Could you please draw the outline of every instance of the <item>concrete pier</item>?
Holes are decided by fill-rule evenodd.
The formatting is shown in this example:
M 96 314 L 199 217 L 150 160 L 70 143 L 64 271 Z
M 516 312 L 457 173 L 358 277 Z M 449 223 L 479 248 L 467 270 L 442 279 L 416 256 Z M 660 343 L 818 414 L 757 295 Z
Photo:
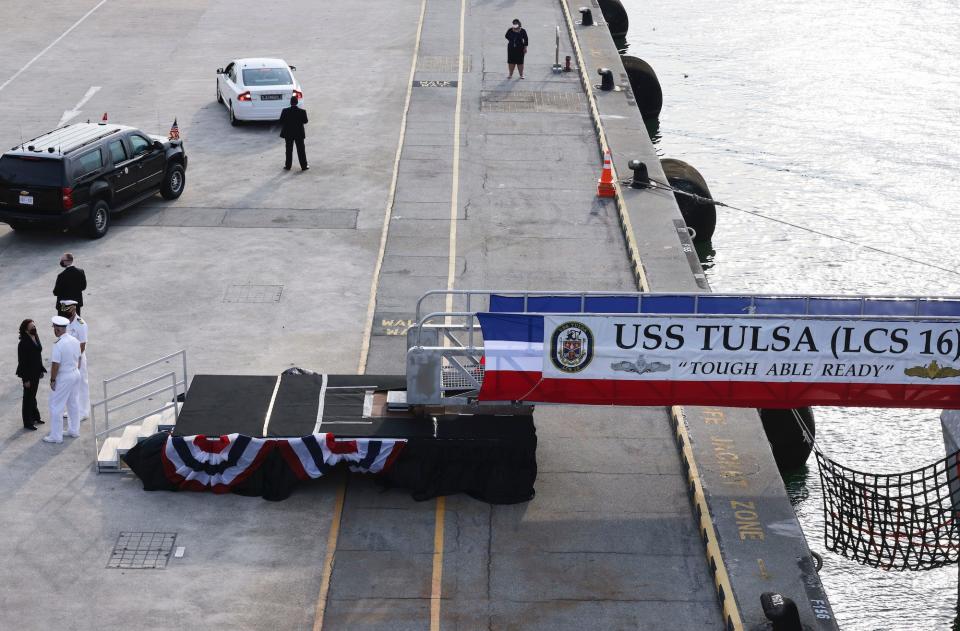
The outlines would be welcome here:
M 574 25 L 577 7 L 563 0 L 367 2 L 360 7 L 283 0 L 266 7 L 252 0 L 173 0 L 161 8 L 111 0 L 30 4 L 16 0 L 0 5 L 0 36 L 9 49 L 0 62 L 0 147 L 45 132 L 76 108 L 79 121 L 109 112 L 110 120 L 164 134 L 176 116 L 190 160 L 185 194 L 173 204 L 155 200 L 121 215 L 105 239 L 0 229 L 0 320 L 11 335 L 0 373 L 14 375 L 13 331 L 22 318 L 36 318 L 49 357 L 53 288 L 60 252 L 73 251 L 90 282 L 83 312 L 90 325 L 90 384 L 183 347 L 192 372 L 266 374 L 296 365 L 332 373 L 403 373 L 406 328 L 420 293 L 436 288 L 695 291 L 708 289 L 670 193 L 623 190 L 615 201 L 596 199 L 600 145 L 611 147 L 617 168 L 638 157 L 661 180 L 659 163 L 628 90 L 598 94 L 596 67 L 612 67 L 620 85 L 628 86 L 607 29 Z M 523 506 L 490 506 L 462 496 L 421 503 L 360 477 L 321 479 L 278 505 L 244 497 L 143 492 L 132 477 L 95 474 L 89 423 L 75 441 L 49 446 L 19 427 L 20 384 L 12 378 L 0 387 L 0 525 L 6 535 L 0 543 L 0 628 L 202 628 L 214 625 L 242 629 L 625 629 L 762 628 L 761 591 L 778 591 L 797 601 L 804 623 L 817 629 L 835 626 L 755 413 L 735 410 L 541 407 L 535 416 L 539 435 L 537 497 Z M 214 71 L 235 56 L 281 56 L 297 67 L 311 121 L 307 141 L 310 172 L 281 171 L 283 147 L 274 124 L 230 127 L 225 109 L 214 101 Z M 104 567 L 120 531 L 174 532 L 187 553 L 161 570 L 131 572 Z M 523 80 L 507 78 L 504 32 L 516 16 L 532 38 Z M 552 73 L 556 26 L 561 28 L 561 56 L 570 54 L 583 72 Z

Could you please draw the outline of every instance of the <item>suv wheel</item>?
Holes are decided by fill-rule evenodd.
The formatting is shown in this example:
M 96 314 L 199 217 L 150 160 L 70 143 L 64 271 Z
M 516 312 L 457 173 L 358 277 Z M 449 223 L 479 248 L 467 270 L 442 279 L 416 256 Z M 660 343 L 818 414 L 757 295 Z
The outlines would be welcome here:
M 235 117 L 234 111 L 231 103 L 229 107 L 229 118 L 231 125 L 236 127 L 240 125 L 240 121 Z
M 90 238 L 97 239 L 103 237 L 107 232 L 109 228 L 111 219 L 109 206 L 106 201 L 101 199 L 94 202 L 85 225 L 87 234 Z
M 173 163 L 167 169 L 160 192 L 163 198 L 167 200 L 173 200 L 179 197 L 183 193 L 185 182 L 185 171 L 181 165 Z

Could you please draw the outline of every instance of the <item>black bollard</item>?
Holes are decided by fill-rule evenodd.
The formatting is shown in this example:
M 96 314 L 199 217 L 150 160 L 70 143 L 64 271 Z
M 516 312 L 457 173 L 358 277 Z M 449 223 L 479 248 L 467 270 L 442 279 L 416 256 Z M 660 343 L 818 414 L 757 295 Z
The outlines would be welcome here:
M 586 7 L 582 7 L 578 9 L 582 16 L 581 21 L 581 26 L 590 26 L 594 25 L 591 9 Z
M 629 168 L 633 171 L 633 176 L 630 187 L 636 189 L 641 189 L 650 188 L 648 170 L 644 162 L 637 160 L 631 160 L 628 164 Z
M 599 87 L 600 90 L 608 91 L 612 91 L 615 87 L 613 73 L 609 68 L 599 68 L 598 73 L 601 77 L 601 83 Z
M 797 606 L 791 599 L 774 592 L 763 592 L 761 596 L 761 605 L 765 615 L 772 623 L 772 631 L 803 631 Z

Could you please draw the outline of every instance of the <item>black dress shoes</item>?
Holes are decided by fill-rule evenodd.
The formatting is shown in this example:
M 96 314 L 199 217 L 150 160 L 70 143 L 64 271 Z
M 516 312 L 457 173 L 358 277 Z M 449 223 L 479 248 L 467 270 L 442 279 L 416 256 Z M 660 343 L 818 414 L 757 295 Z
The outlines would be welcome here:
M 35 424 L 42 424 L 46 423 L 42 420 L 38 419 L 39 420 L 35 421 Z
M 34 426 L 24 426 L 24 429 L 27 430 L 36 431 L 38 427 Z

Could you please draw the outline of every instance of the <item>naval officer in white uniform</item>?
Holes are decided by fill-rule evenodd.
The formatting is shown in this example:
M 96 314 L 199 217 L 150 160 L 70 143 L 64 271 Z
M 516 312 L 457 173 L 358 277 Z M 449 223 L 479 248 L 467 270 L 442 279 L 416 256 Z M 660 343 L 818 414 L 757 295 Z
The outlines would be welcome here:
M 76 312 L 78 302 L 74 300 L 61 300 L 63 314 L 70 322 L 66 331 L 80 342 L 81 352 L 81 363 L 80 367 L 81 383 L 79 394 L 79 400 L 81 420 L 88 419 L 90 412 L 89 381 L 86 348 L 88 340 L 88 325 Z
M 81 353 L 80 344 L 73 336 L 67 334 L 68 319 L 61 316 L 54 316 L 52 320 L 54 332 L 57 338 L 52 351 L 51 360 L 50 381 L 51 391 L 49 399 L 50 419 L 50 433 L 42 438 L 43 442 L 62 443 L 63 425 L 61 416 L 66 405 L 69 419 L 68 436 L 78 437 L 80 420 L 79 395 Z

